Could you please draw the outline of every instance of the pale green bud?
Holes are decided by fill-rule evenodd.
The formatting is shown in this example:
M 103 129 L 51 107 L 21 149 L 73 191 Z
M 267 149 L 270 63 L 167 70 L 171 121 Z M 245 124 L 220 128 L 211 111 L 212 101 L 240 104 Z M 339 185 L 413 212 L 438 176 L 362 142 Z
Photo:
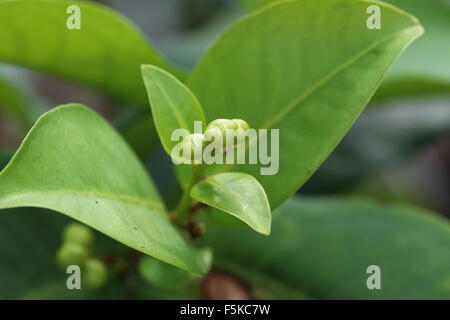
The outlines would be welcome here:
M 64 231 L 63 238 L 65 242 L 68 242 L 77 243 L 88 248 L 92 245 L 93 240 L 93 236 L 91 230 L 83 225 L 82 225 L 78 223 L 70 223 L 70 224 L 66 226 Z
M 59 264 L 63 267 L 68 267 L 66 266 L 72 265 L 83 266 L 89 255 L 87 249 L 78 243 L 67 242 L 62 245 L 57 254 L 57 260 Z
M 213 127 L 217 127 L 222 133 L 223 136 L 225 136 L 226 132 L 227 129 L 231 129 L 233 130 L 238 128 L 238 126 L 236 122 L 232 120 L 228 119 L 217 119 L 211 122 L 210 122 L 206 128 L 206 131 L 211 128 Z
M 97 289 L 103 286 L 107 279 L 107 273 L 108 275 L 107 269 L 104 263 L 100 260 L 93 258 L 89 258 L 82 269 L 81 280 L 82 286 L 91 289 Z
M 247 122 L 241 119 L 232 119 L 238 127 L 239 128 L 240 128 L 246 131 L 247 130 L 250 128 Z
M 205 135 L 196 133 L 194 134 L 190 134 L 184 137 L 182 144 L 183 152 L 183 158 L 188 161 L 196 163 L 197 162 L 201 162 L 202 157 L 202 153 L 204 141 L 204 136 Z
M 243 129 L 239 131 L 237 133 L 238 138 L 237 141 L 242 143 L 243 139 L 239 139 L 239 136 L 244 134 L 246 130 L 250 128 L 247 122 L 241 119 L 217 119 L 209 123 L 207 127 L 206 126 L 205 136 L 210 137 L 216 137 L 220 136 L 222 140 L 222 148 L 226 148 L 227 145 L 226 140 L 226 130 L 236 130 Z

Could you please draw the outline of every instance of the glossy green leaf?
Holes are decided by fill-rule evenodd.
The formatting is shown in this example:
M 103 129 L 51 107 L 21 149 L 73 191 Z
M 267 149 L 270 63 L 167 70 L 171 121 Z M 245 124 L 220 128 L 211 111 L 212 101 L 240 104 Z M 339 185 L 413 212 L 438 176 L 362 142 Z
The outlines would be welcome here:
M 173 147 L 180 141 L 171 141 L 172 132 L 177 129 L 185 129 L 194 134 L 194 121 L 201 121 L 206 126 L 203 111 L 198 101 L 188 88 L 169 73 L 157 67 L 149 65 L 142 66 L 142 67 L 142 73 L 149 99 L 156 128 L 162 142 L 162 144 L 167 153 L 170 154 Z
M 247 174 L 230 172 L 232 173 L 222 173 L 208 177 L 195 185 L 191 190 L 191 197 L 198 201 L 231 214 L 243 221 L 256 231 L 265 235 L 269 235 L 271 227 L 271 213 L 270 206 L 263 188 L 255 178 Z
M 425 34 L 420 40 L 416 41 L 394 65 L 387 77 L 374 97 L 377 100 L 382 100 L 396 98 L 400 96 L 413 96 L 438 94 L 450 92 L 450 61 L 448 57 L 450 50 L 450 9 L 450 3 L 446 0 L 430 0 L 426 1 L 418 0 L 385 0 L 385 1 L 411 13 L 417 16 L 426 30 Z M 251 11 L 280 0 L 239 0 L 241 6 L 247 11 Z
M 104 6 L 88 2 L 73 2 L 54 0 L 15 0 L 15 1 L 0 1 L 0 61 L 30 68 L 50 74 L 68 79 L 80 84 L 90 86 L 124 100 L 129 101 L 141 106 L 146 106 L 145 90 L 140 77 L 140 65 L 146 63 L 154 64 L 171 71 L 181 76 L 179 72 L 169 65 L 150 45 L 141 33 L 131 22 Z M 69 6 L 75 4 L 81 9 L 80 29 L 68 29 L 67 20 L 71 14 L 65 13 Z
M 207 252 L 195 249 L 187 245 L 181 236 L 170 223 L 164 211 L 164 207 L 154 186 L 143 167 L 131 150 L 116 132 L 96 113 L 81 105 L 72 104 L 56 108 L 42 116 L 29 133 L 11 161 L 0 174 L 0 208 L 6 208 L 30 206 L 42 207 L 58 211 L 80 221 L 137 250 L 184 269 L 197 273 L 204 273 L 207 269 Z
M 450 227 L 448 221 L 431 212 L 406 205 L 385 206 L 365 199 L 333 198 L 294 198 L 274 212 L 272 233 L 269 239 L 243 228 L 220 228 L 213 225 L 208 225 L 208 232 L 202 241 L 213 246 L 215 255 L 215 263 L 218 267 L 237 274 L 251 283 L 255 294 L 260 294 L 262 298 L 304 298 L 329 299 L 450 299 L 450 257 L 448 253 L 450 242 Z M 381 267 L 381 290 L 369 290 L 366 285 L 369 275 L 366 270 L 371 264 Z
M 266 191 L 272 208 L 276 207 L 298 189 L 315 171 L 340 141 L 364 108 L 382 80 L 390 65 L 409 44 L 423 33 L 423 29 L 415 18 L 387 4 L 380 4 L 383 11 L 383 29 L 370 31 L 366 26 L 368 1 L 330 0 L 304 0 L 300 1 L 284 1 L 263 8 L 245 17 L 225 32 L 195 68 L 188 80 L 188 84 L 203 106 L 207 121 L 219 118 L 240 118 L 249 122 L 253 128 L 280 129 L 279 173 L 261 177 L 259 165 L 236 165 L 233 170 L 246 172 L 256 177 Z

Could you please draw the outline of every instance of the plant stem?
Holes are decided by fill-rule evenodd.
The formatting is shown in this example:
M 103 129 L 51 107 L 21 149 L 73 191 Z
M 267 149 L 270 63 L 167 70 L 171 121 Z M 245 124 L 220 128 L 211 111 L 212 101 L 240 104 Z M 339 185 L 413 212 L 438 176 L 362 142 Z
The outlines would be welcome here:
M 190 188 L 193 186 L 188 186 L 190 187 L 186 190 L 185 190 L 181 198 L 176 210 L 175 222 L 180 225 L 184 227 L 187 223 L 189 219 L 189 209 L 191 201 L 190 194 Z
M 192 200 L 190 196 L 190 192 L 192 187 L 201 179 L 203 173 L 202 166 L 192 165 L 193 175 L 188 187 L 185 189 L 176 209 L 176 215 L 174 220 L 179 226 L 185 227 L 189 221 L 189 217 Z

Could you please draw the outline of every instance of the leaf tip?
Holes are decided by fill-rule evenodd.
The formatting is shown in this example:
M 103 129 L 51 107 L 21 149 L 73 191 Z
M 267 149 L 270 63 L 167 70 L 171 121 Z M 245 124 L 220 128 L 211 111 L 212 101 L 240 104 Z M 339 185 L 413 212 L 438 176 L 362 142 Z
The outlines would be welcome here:
M 265 236 L 269 236 L 271 232 L 271 227 L 270 222 L 268 225 L 261 228 L 254 228 L 254 230 Z

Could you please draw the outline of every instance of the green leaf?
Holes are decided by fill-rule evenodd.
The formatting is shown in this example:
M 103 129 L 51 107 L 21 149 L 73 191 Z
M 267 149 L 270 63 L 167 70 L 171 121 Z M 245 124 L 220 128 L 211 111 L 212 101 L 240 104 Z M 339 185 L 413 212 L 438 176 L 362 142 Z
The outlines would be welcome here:
M 208 177 L 195 185 L 191 190 L 191 197 L 196 200 L 229 213 L 243 221 L 256 231 L 265 235 L 269 235 L 271 226 L 271 215 L 270 206 L 264 190 L 255 178 L 247 174 L 239 173 L 223 173 Z
M 204 273 L 207 269 L 207 252 L 195 249 L 187 245 L 181 236 L 170 223 L 164 211 L 164 207 L 154 186 L 143 167 L 131 150 L 116 132 L 96 113 L 81 105 L 72 104 L 56 108 L 42 116 L 29 133 L 11 161 L 0 174 L 0 208 L 7 208 L 29 206 L 42 207 L 58 211 L 82 222 L 135 249 L 181 268 L 197 273 Z
M 295 198 L 289 201 L 274 213 L 271 238 L 266 238 L 244 228 L 220 228 L 210 224 L 203 242 L 213 246 L 217 266 L 244 278 L 253 285 L 254 293 L 260 293 L 262 298 L 301 298 L 307 297 L 321 299 L 450 299 L 450 258 L 448 251 L 450 240 L 450 227 L 448 221 L 428 211 L 404 205 L 387 206 L 364 199 Z M 378 265 L 381 269 L 381 290 L 368 290 L 366 282 L 369 275 L 366 271 L 369 265 Z
M 149 99 L 156 128 L 162 142 L 162 144 L 167 153 L 170 154 L 173 147 L 180 141 L 172 141 L 171 136 L 174 130 L 179 129 L 185 129 L 192 133 L 194 132 L 194 121 L 201 121 L 204 125 L 205 119 L 202 108 L 195 97 L 188 88 L 169 73 L 157 67 L 148 65 L 142 66 L 142 73 Z
M 428 94 L 450 93 L 450 61 L 449 57 L 450 49 L 450 3 L 446 0 L 430 0 L 426 1 L 416 0 L 388 0 L 388 2 L 410 12 L 418 17 L 427 31 L 422 38 L 415 42 L 405 53 L 393 67 L 382 86 L 375 96 L 376 99 L 384 99 L 402 96 L 416 96 Z
M 424 36 L 410 47 L 394 66 L 381 86 L 374 97 L 375 100 L 382 100 L 396 98 L 400 96 L 415 96 L 439 94 L 450 92 L 450 61 L 448 57 L 450 50 L 450 9 L 450 3 L 446 0 L 430 0 L 426 1 L 418 0 L 385 0 L 384 2 L 390 3 L 417 16 L 427 31 Z M 241 6 L 247 11 L 251 11 L 280 0 L 239 0 Z
M 383 12 L 383 28 L 379 30 L 370 30 L 366 28 L 367 8 L 371 3 L 366 1 L 332 0 L 305 0 L 301 1 L 285 1 L 268 6 L 242 19 L 224 33 L 198 64 L 188 79 L 188 84 L 203 106 L 207 121 L 219 118 L 238 118 L 246 120 L 253 128 L 280 129 L 279 172 L 275 175 L 260 176 L 260 167 L 253 165 L 236 165 L 233 170 L 246 172 L 256 177 L 266 191 L 272 208 L 278 206 L 300 187 L 322 163 L 343 137 L 364 108 L 382 80 L 390 65 L 409 44 L 423 33 L 423 29 L 415 18 L 387 4 L 380 4 Z
M 71 80 L 77 83 L 95 88 L 121 99 L 134 103 L 143 107 L 146 103 L 145 91 L 140 76 L 140 64 L 147 63 L 157 65 L 181 76 L 180 72 L 171 67 L 151 46 L 138 29 L 128 20 L 104 6 L 98 4 L 86 2 L 73 2 L 54 0 L 16 0 L 16 1 L 0 1 L 0 20 L 2 24 L 0 31 L 0 61 L 26 67 Z M 67 8 L 75 3 L 81 10 L 81 29 L 68 29 L 66 24 L 70 14 L 66 13 Z
M 179 269 L 155 259 L 148 257 L 143 257 L 139 262 L 139 270 L 142 277 L 151 284 L 155 285 L 161 288 L 170 288 L 179 287 L 183 285 L 189 278 L 190 274 L 183 270 Z

